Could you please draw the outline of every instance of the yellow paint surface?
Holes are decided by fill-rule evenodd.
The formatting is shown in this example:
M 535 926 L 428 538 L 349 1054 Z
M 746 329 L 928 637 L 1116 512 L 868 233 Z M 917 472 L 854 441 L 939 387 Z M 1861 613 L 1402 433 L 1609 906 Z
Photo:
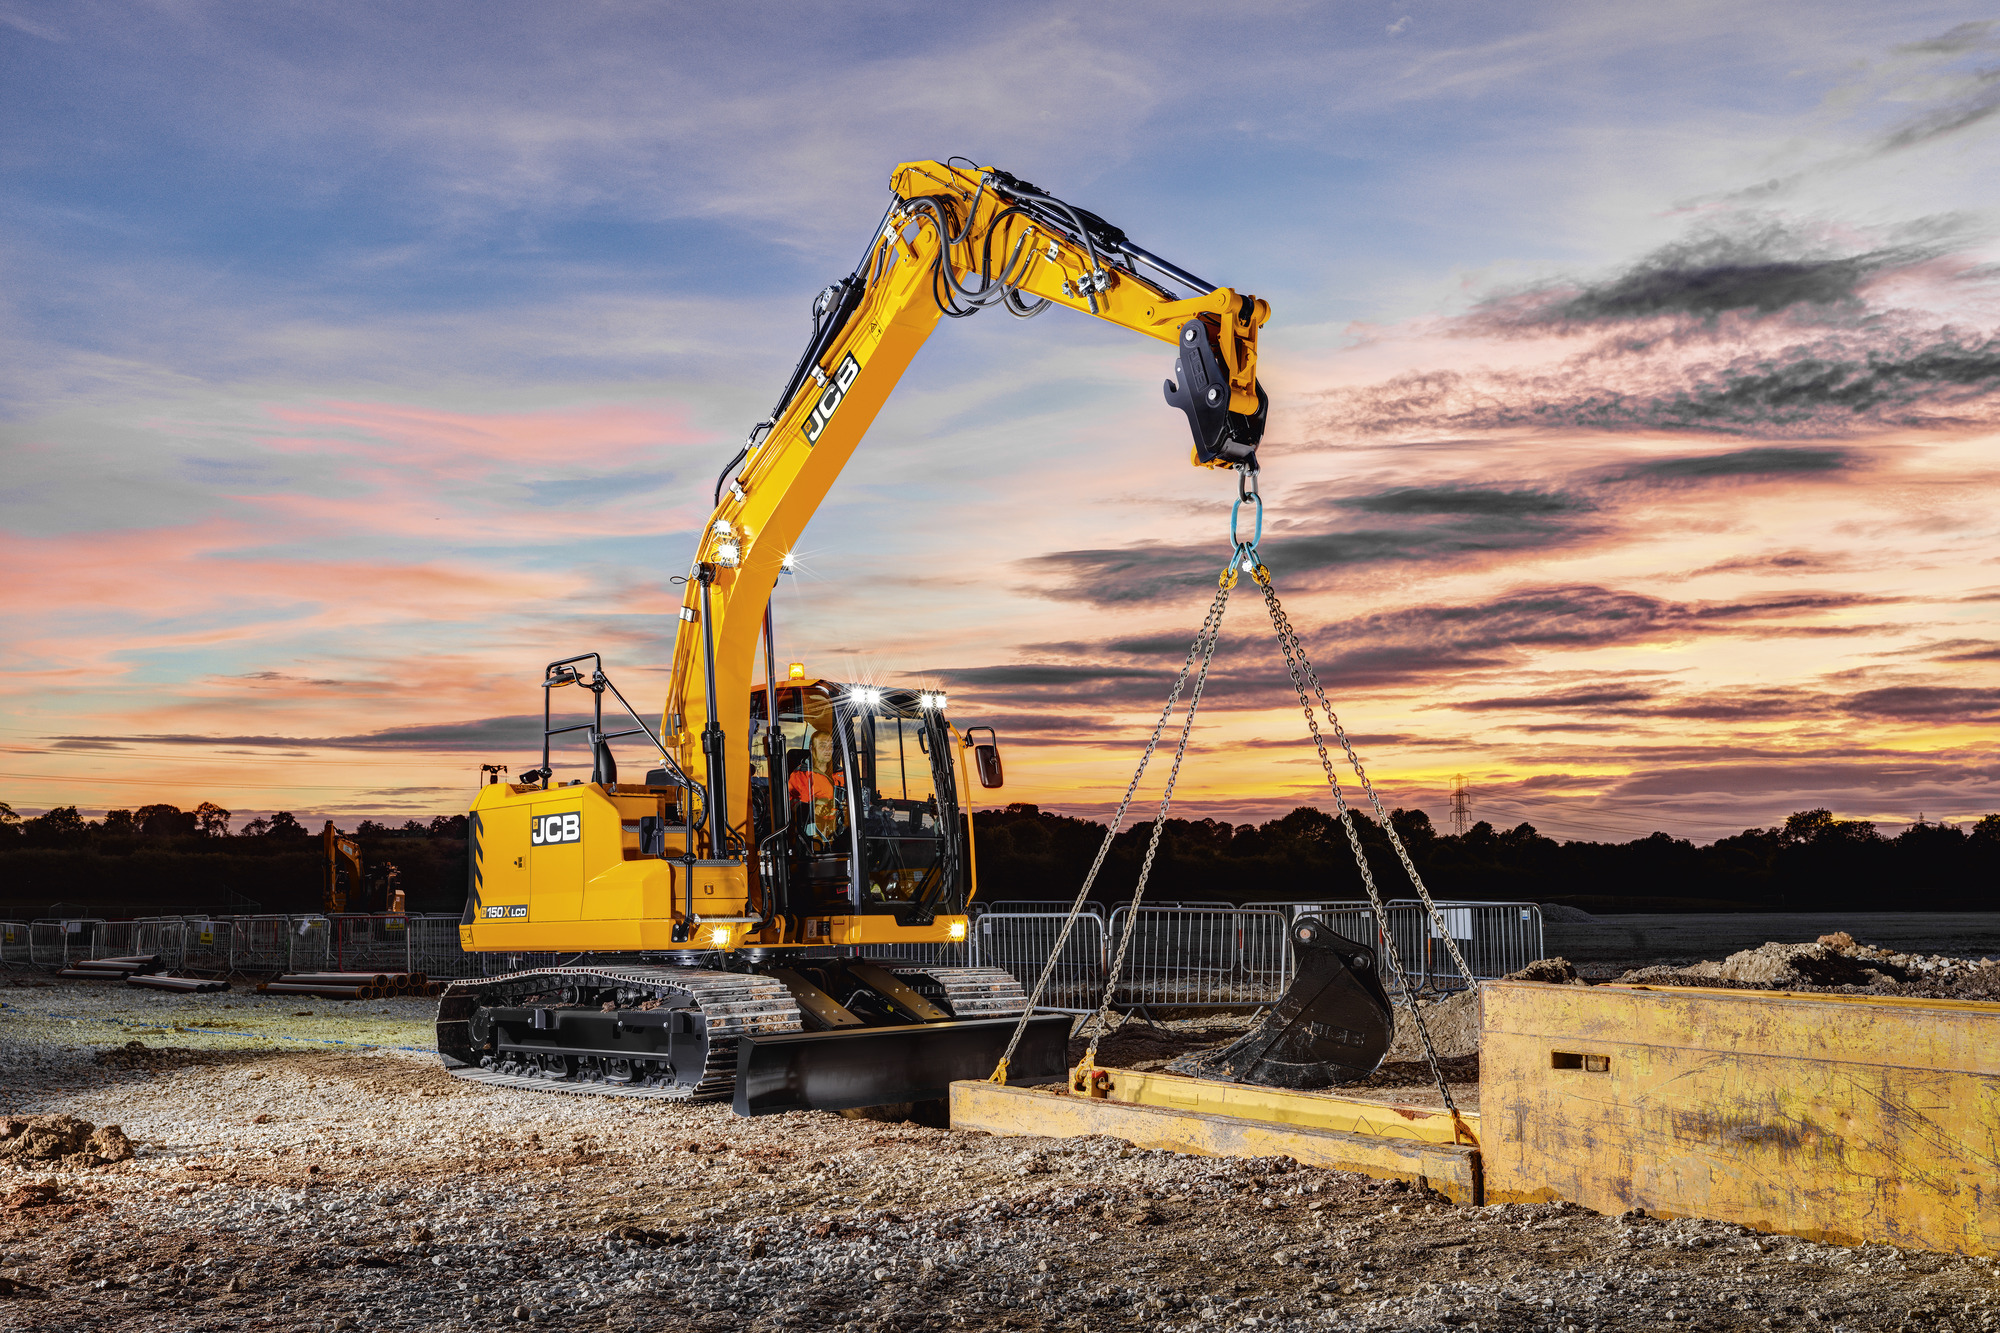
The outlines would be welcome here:
M 2000 1004 L 1769 992 L 1495 982 L 1483 986 L 1482 1101 L 1487 1198 L 1495 1203 L 1561 1197 L 1606 1213 L 1638 1207 L 1659 1216 L 1702 1217 L 1838 1243 L 1885 1243 L 1962 1254 L 2000 1254 Z
M 1426 1185 L 1460 1204 L 1481 1203 L 1480 1158 L 1476 1148 L 1281 1123 L 1006 1086 L 965 1080 L 951 1085 L 951 1121 L 954 1129 L 976 1129 L 1003 1136 L 1073 1137 L 1105 1134 L 1143 1147 L 1209 1156 L 1251 1157 L 1286 1156 L 1307 1165 Z
M 1298 1125 L 1347 1133 L 1419 1142 L 1478 1146 L 1478 1113 L 1460 1112 L 1458 1128 L 1444 1111 L 1350 1098 L 1333 1093 L 1290 1090 L 1220 1082 L 1169 1074 L 1110 1069 L 1109 1100 L 1243 1118 L 1274 1125 Z

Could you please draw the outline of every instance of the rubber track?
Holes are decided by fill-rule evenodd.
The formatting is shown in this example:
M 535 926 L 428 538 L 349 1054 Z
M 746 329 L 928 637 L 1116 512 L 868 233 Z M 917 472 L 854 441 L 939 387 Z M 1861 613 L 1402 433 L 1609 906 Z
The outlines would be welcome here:
M 692 1102 L 727 1100 L 733 1095 L 738 1038 L 744 1034 L 801 1031 L 802 1023 L 794 997 L 781 982 L 765 976 L 672 966 L 634 965 L 583 969 L 542 969 L 451 983 L 440 999 L 438 1033 L 440 1054 L 452 1076 L 489 1085 L 537 1091 Z M 504 1005 L 568 985 L 643 990 L 655 999 L 688 999 L 706 1021 L 709 1043 L 703 1076 L 695 1084 L 666 1087 L 640 1087 L 589 1080 L 564 1080 L 500 1073 L 482 1068 L 464 1058 L 473 1054 L 466 1022 L 482 996 L 487 1003 Z M 454 1059 L 448 1049 L 464 1053 Z

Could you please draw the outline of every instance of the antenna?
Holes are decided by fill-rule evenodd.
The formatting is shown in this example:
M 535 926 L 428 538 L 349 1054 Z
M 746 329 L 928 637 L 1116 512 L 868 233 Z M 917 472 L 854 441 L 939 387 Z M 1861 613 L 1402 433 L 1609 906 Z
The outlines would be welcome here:
M 1452 792 L 1451 815 L 1454 836 L 1464 836 L 1469 827 L 1470 797 L 1463 774 L 1454 775 Z

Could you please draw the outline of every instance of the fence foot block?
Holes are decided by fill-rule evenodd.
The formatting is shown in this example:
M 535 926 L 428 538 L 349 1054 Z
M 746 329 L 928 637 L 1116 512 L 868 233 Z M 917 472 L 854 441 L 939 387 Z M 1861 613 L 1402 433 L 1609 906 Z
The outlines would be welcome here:
M 950 1106 L 952 1129 L 982 1131 L 1003 1136 L 1077 1137 L 1095 1135 L 1113 1136 L 1141 1147 L 1216 1157 L 1289 1157 L 1305 1165 L 1421 1184 L 1462 1205 L 1483 1203 L 1482 1170 L 1478 1148 L 1256 1120 L 1238 1116 L 1075 1096 L 1052 1090 L 1006 1087 L 986 1082 L 963 1081 L 951 1084 Z

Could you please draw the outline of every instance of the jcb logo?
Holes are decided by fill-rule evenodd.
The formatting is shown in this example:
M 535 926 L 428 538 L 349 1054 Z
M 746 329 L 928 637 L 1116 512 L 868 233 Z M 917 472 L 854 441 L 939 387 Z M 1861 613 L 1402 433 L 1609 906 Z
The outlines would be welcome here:
M 809 414 L 804 433 L 809 442 L 816 443 L 858 375 L 860 367 L 851 352 L 845 358 Z
M 531 823 L 531 846 L 580 842 L 580 812 L 534 816 Z

